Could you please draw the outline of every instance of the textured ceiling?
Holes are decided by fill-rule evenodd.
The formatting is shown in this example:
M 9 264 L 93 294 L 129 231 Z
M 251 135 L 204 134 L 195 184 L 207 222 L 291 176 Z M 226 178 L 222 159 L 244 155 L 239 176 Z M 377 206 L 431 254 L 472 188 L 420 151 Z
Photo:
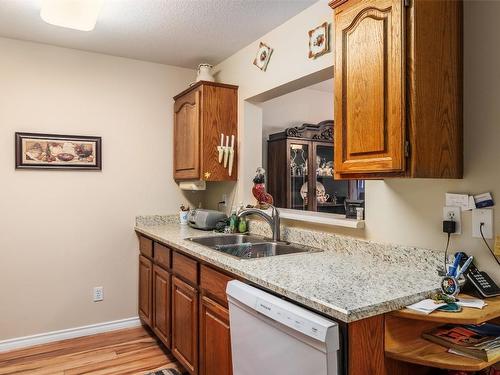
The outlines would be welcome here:
M 200 61 L 216 64 L 316 2 L 318 0 L 106 0 L 94 31 L 88 32 L 77 31 L 53 26 L 41 21 L 39 14 L 41 0 L 0 0 L 0 36 L 132 58 L 191 68 L 195 68 Z

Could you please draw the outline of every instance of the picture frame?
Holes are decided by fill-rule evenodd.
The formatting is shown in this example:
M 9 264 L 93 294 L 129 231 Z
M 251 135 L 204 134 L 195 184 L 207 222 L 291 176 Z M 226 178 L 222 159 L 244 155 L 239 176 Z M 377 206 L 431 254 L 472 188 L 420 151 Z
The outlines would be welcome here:
M 328 52 L 329 52 L 329 24 L 325 20 L 325 22 L 313 29 L 308 32 L 309 38 L 309 58 L 314 59 Z
M 272 54 L 273 50 L 271 47 L 266 44 L 262 42 L 260 42 L 255 59 L 254 58 L 253 64 L 263 71 L 266 71 L 270 58 Z
M 15 132 L 15 169 L 49 169 L 72 170 L 102 170 L 102 137 L 51 134 Z

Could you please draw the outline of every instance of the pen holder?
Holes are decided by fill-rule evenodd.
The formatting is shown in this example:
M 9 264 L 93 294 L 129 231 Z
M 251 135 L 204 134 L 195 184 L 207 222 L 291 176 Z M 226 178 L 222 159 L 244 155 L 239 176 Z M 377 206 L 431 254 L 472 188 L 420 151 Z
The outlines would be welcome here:
M 444 294 L 451 297 L 455 297 L 459 294 L 460 290 L 460 286 L 458 281 L 456 277 L 450 276 L 444 276 L 441 281 L 441 289 Z
M 218 154 L 218 162 L 221 163 L 223 159 L 224 151 L 224 147 L 222 146 L 217 146 Z

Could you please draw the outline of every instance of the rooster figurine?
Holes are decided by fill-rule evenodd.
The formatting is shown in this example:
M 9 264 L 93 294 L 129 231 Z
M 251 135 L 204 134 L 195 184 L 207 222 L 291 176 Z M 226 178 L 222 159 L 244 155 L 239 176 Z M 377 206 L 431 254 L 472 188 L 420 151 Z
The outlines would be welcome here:
M 270 194 L 266 192 L 265 183 L 265 170 L 261 167 L 257 168 L 256 175 L 253 180 L 254 185 L 252 191 L 253 196 L 257 199 L 258 205 L 262 208 L 267 208 L 273 204 L 273 198 Z

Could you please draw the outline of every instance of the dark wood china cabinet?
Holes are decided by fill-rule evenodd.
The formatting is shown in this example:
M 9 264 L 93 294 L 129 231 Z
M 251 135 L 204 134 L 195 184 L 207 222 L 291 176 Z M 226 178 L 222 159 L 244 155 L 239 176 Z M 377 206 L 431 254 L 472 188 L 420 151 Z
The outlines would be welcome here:
M 346 198 L 355 199 L 363 198 L 364 181 L 335 180 L 333 176 L 333 144 L 334 138 L 333 121 L 328 120 L 315 124 L 304 124 L 300 126 L 287 128 L 282 132 L 271 134 L 268 141 L 268 163 L 267 167 L 268 183 L 268 192 L 273 196 L 276 207 L 322 212 L 345 214 L 344 202 Z

